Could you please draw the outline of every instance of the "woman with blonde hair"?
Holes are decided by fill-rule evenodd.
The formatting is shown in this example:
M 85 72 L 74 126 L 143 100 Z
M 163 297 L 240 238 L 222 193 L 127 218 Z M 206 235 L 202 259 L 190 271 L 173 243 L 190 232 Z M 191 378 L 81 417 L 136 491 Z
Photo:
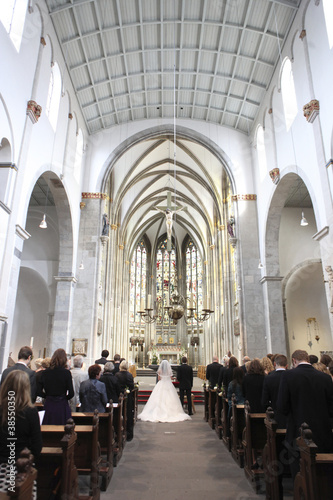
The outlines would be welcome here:
M 261 363 L 265 373 L 265 375 L 267 375 L 271 372 L 274 371 L 274 366 L 270 358 L 266 356 L 261 359 Z
M 40 453 L 42 448 L 42 438 L 38 413 L 31 400 L 30 383 L 28 375 L 21 370 L 13 370 L 7 376 L 0 388 L 0 416 L 1 420 L 0 435 L 0 464 L 8 464 L 13 460 L 18 458 L 21 451 L 26 447 L 29 449 L 36 459 Z

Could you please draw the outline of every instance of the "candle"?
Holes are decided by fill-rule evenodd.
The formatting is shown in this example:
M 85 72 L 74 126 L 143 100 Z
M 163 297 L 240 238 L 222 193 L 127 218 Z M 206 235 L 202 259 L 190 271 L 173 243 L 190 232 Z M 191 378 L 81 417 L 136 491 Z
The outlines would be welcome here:
M 210 299 L 208 296 L 207 301 L 207 309 L 210 310 Z
M 203 310 L 206 310 L 207 308 L 207 298 L 205 298 L 203 302 Z
M 140 307 L 140 311 L 144 311 L 144 300 L 145 299 L 141 298 Z
M 149 293 L 147 300 L 147 309 L 151 309 L 151 296 Z
M 190 298 L 190 309 L 193 309 L 193 294 L 191 291 Z
M 189 342 L 187 346 L 189 349 L 189 344 L 190 346 Z
M 33 347 L 34 337 L 31 337 L 30 344 L 31 349 Z
M 169 307 L 170 304 L 169 299 L 169 294 L 167 294 L 166 297 L 166 307 Z

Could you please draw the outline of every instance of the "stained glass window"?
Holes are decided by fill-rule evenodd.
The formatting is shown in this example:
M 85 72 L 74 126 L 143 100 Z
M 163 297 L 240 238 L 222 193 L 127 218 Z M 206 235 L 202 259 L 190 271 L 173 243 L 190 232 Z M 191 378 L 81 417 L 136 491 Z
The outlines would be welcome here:
M 203 302 L 203 288 L 202 284 L 203 280 L 202 259 L 197 249 L 192 240 L 190 240 L 186 248 L 186 293 L 188 300 L 188 305 L 191 298 L 192 293 L 193 304 L 196 308 L 196 315 L 200 316 L 202 312 Z
M 133 253 L 131 262 L 130 283 L 130 326 L 136 326 L 141 324 L 141 319 L 139 314 L 141 299 L 146 303 L 147 270 L 147 251 L 144 240 L 141 240 Z
M 164 307 L 175 289 L 177 285 L 176 254 L 175 248 L 173 244 L 170 253 L 167 249 L 167 240 L 165 237 L 158 246 L 156 256 L 156 289 L 157 311 L 158 316 L 156 321 L 157 325 L 169 325 L 169 318 L 167 311 Z

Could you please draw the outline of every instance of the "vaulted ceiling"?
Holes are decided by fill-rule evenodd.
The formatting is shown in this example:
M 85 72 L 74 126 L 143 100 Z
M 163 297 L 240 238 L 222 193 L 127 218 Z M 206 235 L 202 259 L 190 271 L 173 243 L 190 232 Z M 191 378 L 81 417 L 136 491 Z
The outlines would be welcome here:
M 280 60 L 280 53 L 301 0 L 46 0 L 49 11 L 87 127 L 90 133 L 132 121 L 154 118 L 172 118 L 195 119 L 227 126 L 249 134 L 275 69 Z

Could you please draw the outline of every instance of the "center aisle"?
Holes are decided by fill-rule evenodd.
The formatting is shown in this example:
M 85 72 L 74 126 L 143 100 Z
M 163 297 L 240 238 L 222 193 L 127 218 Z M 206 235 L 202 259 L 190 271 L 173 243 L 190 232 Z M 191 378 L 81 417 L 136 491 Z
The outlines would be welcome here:
M 243 469 L 239 468 L 222 442 L 215 433 L 203 419 L 203 406 L 197 406 L 197 412 L 190 421 L 175 423 L 152 423 L 139 421 L 135 424 L 133 441 L 126 443 L 123 455 L 118 465 L 115 469 L 107 492 L 101 492 L 101 500 L 111 499 L 132 500 L 205 500 L 209 497 L 227 500 L 257 500 L 261 497 L 256 495 L 246 480 Z M 139 413 L 143 410 L 139 405 Z

